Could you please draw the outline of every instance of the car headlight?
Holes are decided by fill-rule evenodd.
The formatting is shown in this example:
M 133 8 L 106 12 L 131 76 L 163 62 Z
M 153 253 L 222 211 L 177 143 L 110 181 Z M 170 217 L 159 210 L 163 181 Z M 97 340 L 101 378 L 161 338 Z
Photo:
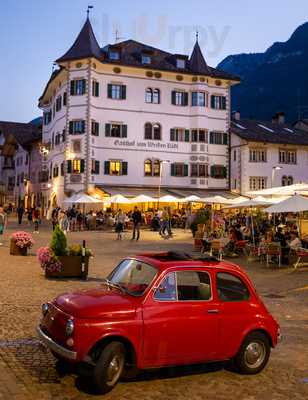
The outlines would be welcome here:
M 42 313 L 44 317 L 48 312 L 49 308 L 49 305 L 46 303 L 45 302 L 42 306 Z
M 66 332 L 67 336 L 71 336 L 73 334 L 74 328 L 74 324 L 73 320 L 69 319 L 67 322 L 66 327 Z

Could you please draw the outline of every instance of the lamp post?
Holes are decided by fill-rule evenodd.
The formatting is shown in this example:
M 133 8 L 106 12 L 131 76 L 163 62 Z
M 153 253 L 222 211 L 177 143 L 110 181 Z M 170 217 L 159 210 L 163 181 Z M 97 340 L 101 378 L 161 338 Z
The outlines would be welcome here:
M 283 168 L 279 166 L 274 166 L 272 169 L 272 174 L 271 185 L 272 189 L 274 187 L 275 179 L 275 175 L 276 171 L 280 170 Z
M 160 160 L 160 172 L 159 177 L 158 194 L 158 208 L 159 206 L 159 200 L 161 196 L 161 191 L 162 177 L 163 169 L 163 165 L 166 164 L 170 163 L 170 160 Z

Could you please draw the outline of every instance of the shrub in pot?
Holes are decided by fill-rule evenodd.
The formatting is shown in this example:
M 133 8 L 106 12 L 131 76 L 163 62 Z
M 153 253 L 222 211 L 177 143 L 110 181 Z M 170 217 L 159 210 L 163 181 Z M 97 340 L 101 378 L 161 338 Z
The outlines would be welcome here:
M 46 277 L 70 277 L 86 279 L 88 274 L 89 259 L 92 255 L 92 252 L 84 246 L 78 245 L 74 245 L 68 248 L 67 245 L 67 240 L 63 231 L 57 225 L 53 233 L 51 243 L 49 247 L 40 248 L 37 253 L 38 258 L 42 268 L 44 269 Z

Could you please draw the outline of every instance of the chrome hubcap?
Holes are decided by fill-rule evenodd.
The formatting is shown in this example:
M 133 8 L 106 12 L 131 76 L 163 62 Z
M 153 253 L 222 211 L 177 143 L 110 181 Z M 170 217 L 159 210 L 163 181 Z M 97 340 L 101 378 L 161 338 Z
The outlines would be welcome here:
M 122 355 L 115 355 L 112 359 L 108 367 L 107 374 L 108 379 L 108 383 L 111 385 L 115 384 L 116 382 L 120 377 L 123 367 L 124 363 L 124 359 Z
M 266 355 L 266 351 L 264 343 L 259 341 L 257 342 L 252 342 L 246 347 L 245 354 L 245 361 L 248 367 L 251 368 L 257 368 L 262 364 L 264 360 Z

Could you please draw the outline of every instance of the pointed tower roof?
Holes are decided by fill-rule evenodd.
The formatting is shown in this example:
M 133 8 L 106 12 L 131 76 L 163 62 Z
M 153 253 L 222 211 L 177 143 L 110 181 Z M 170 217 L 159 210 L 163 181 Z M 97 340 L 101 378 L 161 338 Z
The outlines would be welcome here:
M 203 56 L 201 49 L 199 45 L 198 40 L 196 40 L 189 62 L 191 72 L 197 73 L 200 74 L 209 74 L 211 73 L 209 68 Z
M 100 59 L 102 55 L 101 50 L 99 46 L 93 31 L 89 18 L 88 17 L 84 25 L 74 43 L 71 47 L 63 56 L 56 60 L 57 63 L 89 57 L 94 57 Z

